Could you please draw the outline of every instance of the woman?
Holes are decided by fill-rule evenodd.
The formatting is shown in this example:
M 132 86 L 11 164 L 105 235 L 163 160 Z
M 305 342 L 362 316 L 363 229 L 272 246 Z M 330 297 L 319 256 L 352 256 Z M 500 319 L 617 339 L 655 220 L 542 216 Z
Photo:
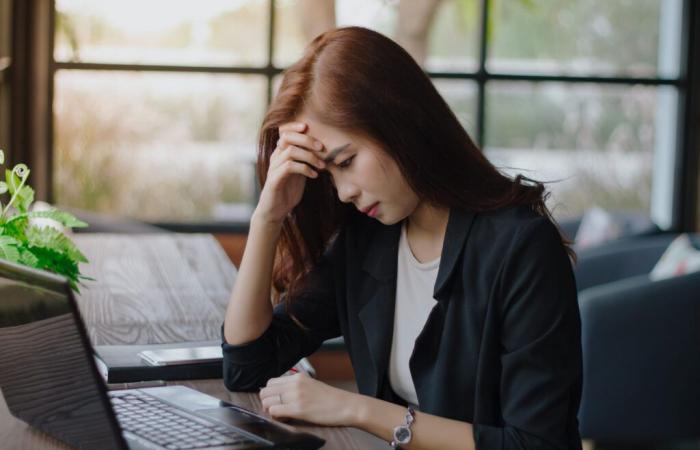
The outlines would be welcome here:
M 223 325 L 224 379 L 229 390 L 259 390 L 263 406 L 273 417 L 302 419 L 317 424 L 355 426 L 407 449 L 581 449 L 577 420 L 582 378 L 579 313 L 568 248 L 547 210 L 543 185 L 520 177 L 508 178 L 495 169 L 473 143 L 423 71 L 400 46 L 380 34 L 360 27 L 331 30 L 314 39 L 299 62 L 286 71 L 279 91 L 264 120 L 260 137 L 258 169 L 263 189 L 251 221 L 247 245 Z M 299 359 L 316 351 L 324 340 L 343 335 L 356 375 L 359 394 L 342 391 L 301 374 L 279 377 Z

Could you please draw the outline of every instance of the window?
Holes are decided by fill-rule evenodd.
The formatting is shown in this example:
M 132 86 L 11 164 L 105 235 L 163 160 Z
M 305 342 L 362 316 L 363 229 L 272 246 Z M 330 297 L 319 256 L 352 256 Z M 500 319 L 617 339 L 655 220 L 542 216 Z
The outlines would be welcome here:
M 682 25 L 682 1 L 645 0 L 636 2 L 591 0 L 572 2 L 556 0 L 548 2 L 511 2 L 506 10 L 505 2 L 493 2 L 489 17 L 491 39 L 487 43 L 485 63 L 485 107 L 483 144 L 487 155 L 499 166 L 527 169 L 526 175 L 543 180 L 562 180 L 550 185 L 553 192 L 552 205 L 558 218 L 575 216 L 596 205 L 610 211 L 632 211 L 651 216 L 658 225 L 670 228 L 672 219 L 674 158 L 678 147 L 676 140 Z
M 186 222 L 247 221 L 255 201 L 254 163 L 256 151 L 256 135 L 266 107 L 270 71 L 267 67 L 269 0 L 191 2 L 170 0 L 105 2 L 83 0 L 56 0 L 54 103 L 54 199 L 61 204 L 105 213 L 125 215 L 152 222 Z
M 682 34 L 683 0 L 580 0 L 513 0 L 213 0 L 203 3 L 170 0 L 103 2 L 84 0 L 56 0 L 53 199 L 62 204 L 96 211 L 122 214 L 154 222 L 205 224 L 247 221 L 259 194 L 254 169 L 257 133 L 266 107 L 284 69 L 299 57 L 306 43 L 330 26 L 359 25 L 380 31 L 403 45 L 425 69 L 462 123 L 496 165 L 508 172 L 552 182 L 550 204 L 558 220 L 578 216 L 591 207 L 642 212 L 663 227 L 672 226 L 676 158 L 681 144 L 676 139 L 683 100 Z

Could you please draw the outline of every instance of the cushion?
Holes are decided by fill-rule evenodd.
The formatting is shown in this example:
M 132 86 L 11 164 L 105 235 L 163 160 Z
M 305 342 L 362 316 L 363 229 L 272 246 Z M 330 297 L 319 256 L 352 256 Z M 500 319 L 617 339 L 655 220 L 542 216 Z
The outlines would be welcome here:
M 575 240 L 576 249 L 580 250 L 588 247 L 592 247 L 617 238 L 622 235 L 622 230 L 620 224 L 616 221 L 614 216 L 600 207 L 593 207 L 587 211 L 583 216 L 579 227 L 576 233 Z
M 650 279 L 656 280 L 674 277 L 697 271 L 700 271 L 700 249 L 696 248 L 687 233 L 683 233 L 671 242 L 668 247 L 650 273 Z

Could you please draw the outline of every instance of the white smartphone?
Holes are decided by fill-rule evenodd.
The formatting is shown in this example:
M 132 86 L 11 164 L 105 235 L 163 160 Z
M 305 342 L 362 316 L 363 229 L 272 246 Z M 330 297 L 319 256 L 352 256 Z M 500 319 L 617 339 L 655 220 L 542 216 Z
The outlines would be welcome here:
M 150 365 L 157 366 L 172 365 L 191 364 L 213 362 L 218 362 L 222 361 L 222 348 L 219 346 L 202 346 L 204 347 L 174 348 L 141 351 L 138 354 L 140 358 Z

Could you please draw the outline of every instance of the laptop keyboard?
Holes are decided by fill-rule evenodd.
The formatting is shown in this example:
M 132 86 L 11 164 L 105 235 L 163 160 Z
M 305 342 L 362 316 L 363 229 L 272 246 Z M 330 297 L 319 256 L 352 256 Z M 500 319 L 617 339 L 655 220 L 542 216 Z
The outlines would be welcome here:
M 138 392 L 110 392 L 110 398 L 119 422 L 123 429 L 167 449 L 205 449 L 209 447 L 232 446 L 247 446 L 256 442 L 231 428 L 214 423 L 198 417 L 187 417 L 186 413 L 155 398 Z

